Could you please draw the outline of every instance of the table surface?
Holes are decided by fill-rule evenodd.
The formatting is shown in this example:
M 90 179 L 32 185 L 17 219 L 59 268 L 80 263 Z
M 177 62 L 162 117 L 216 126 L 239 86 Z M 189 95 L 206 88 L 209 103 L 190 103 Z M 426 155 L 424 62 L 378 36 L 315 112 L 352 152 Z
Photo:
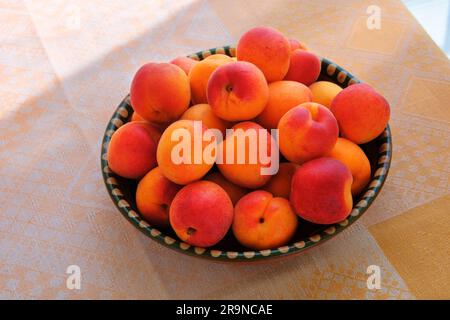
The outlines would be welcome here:
M 253 0 L 115 1 L 34 1 L 0 0 L 0 298 L 66 299 L 151 298 L 254 298 L 397 299 L 450 298 L 450 187 L 449 183 L 450 167 L 450 62 L 399 1 L 334 1 L 259 1 Z M 379 197 L 359 221 L 334 239 L 302 255 L 269 264 L 247 265 L 218 264 L 178 254 L 148 239 L 123 218 L 115 208 L 105 190 L 99 168 L 100 143 L 104 129 L 113 111 L 129 89 L 130 80 L 139 66 L 148 61 L 167 61 L 174 57 L 225 44 L 234 44 L 244 31 L 256 25 L 270 25 L 306 43 L 311 50 L 334 61 L 380 91 L 390 102 L 394 151 L 391 171 Z M 68 265 L 79 265 L 82 277 L 81 290 L 69 290 L 66 286 Z M 381 8 L 381 30 L 367 28 L 367 7 L 373 3 Z M 367 270 L 369 265 L 378 265 L 381 271 L 381 289 L 367 289 Z

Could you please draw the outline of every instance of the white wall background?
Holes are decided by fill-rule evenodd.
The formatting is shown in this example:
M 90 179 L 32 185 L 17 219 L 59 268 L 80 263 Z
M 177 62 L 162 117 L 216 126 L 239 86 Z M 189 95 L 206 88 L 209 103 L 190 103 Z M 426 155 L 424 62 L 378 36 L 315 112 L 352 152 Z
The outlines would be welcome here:
M 450 0 L 403 0 L 403 2 L 428 33 L 432 38 L 446 53 L 450 58 Z

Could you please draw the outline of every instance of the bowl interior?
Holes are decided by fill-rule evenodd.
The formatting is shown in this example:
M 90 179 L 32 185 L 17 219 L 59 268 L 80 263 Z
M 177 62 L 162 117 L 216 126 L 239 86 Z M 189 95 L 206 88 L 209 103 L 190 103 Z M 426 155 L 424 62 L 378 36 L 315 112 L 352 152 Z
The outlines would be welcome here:
M 300 219 L 297 231 L 289 245 L 274 249 L 259 251 L 252 251 L 244 247 L 237 242 L 230 231 L 223 240 L 213 247 L 208 249 L 194 247 L 179 241 L 172 228 L 160 229 L 154 228 L 141 218 L 137 209 L 135 201 L 135 196 L 137 181 L 120 177 L 109 170 L 106 158 L 107 149 L 112 133 L 131 118 L 132 110 L 128 95 L 118 107 L 107 127 L 103 141 L 101 162 L 104 181 L 108 191 L 113 201 L 122 214 L 135 226 L 151 238 L 164 245 L 187 254 L 219 260 L 234 261 L 246 260 L 246 261 L 263 259 L 283 255 L 288 255 L 301 252 L 319 244 L 334 236 L 357 220 L 368 208 L 379 192 L 384 182 L 389 169 L 391 157 L 391 136 L 389 127 L 376 139 L 361 146 L 371 163 L 372 173 L 371 181 L 364 191 L 354 199 L 354 207 L 349 217 L 340 223 L 329 225 L 318 225 Z M 351 84 L 360 82 L 359 80 L 343 69 L 325 58 L 321 58 L 322 64 L 321 74 L 319 79 L 333 82 L 344 88 Z M 222 53 L 235 56 L 233 47 L 222 47 L 196 53 L 190 57 L 201 60 L 208 55 L 215 53 Z M 217 170 L 216 166 L 211 170 Z

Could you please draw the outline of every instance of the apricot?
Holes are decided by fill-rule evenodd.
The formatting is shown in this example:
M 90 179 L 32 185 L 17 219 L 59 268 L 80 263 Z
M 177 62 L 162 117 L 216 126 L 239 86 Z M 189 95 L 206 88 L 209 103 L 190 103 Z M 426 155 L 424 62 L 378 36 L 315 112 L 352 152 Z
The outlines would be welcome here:
M 168 179 L 177 184 L 184 185 L 202 178 L 211 168 L 214 164 L 214 158 L 211 163 L 204 156 L 205 150 L 211 142 L 203 140 L 203 134 L 208 128 L 198 121 L 188 120 L 178 120 L 171 124 L 163 133 L 159 142 L 156 155 L 159 167 L 161 171 Z M 197 146 L 195 141 L 199 141 Z
M 336 84 L 328 81 L 319 81 L 310 85 L 309 88 L 312 93 L 312 101 L 323 105 L 330 109 L 332 101 L 338 93 L 342 91 L 342 88 Z
M 204 125 L 208 128 L 212 128 L 220 130 L 224 135 L 227 128 L 231 127 L 231 123 L 216 116 L 212 111 L 210 105 L 206 104 L 198 104 L 191 107 L 184 112 L 180 119 L 195 120 L 202 121 Z
M 232 121 L 240 121 L 252 119 L 262 112 L 265 107 L 268 100 L 269 92 L 268 86 L 263 74 L 256 66 L 250 63 L 241 61 L 226 64 L 219 67 L 213 72 L 208 83 L 207 90 L 207 98 L 213 112 L 219 117 L 225 120 Z
M 350 213 L 352 209 L 352 201 L 351 187 L 353 178 L 349 169 L 340 161 L 330 158 L 325 157 L 312 160 L 302 165 L 295 173 L 292 179 L 292 188 L 290 198 L 290 202 L 295 212 L 303 219 L 316 224 L 331 224 L 339 222 L 345 219 Z
M 146 120 L 137 113 L 135 112 L 133 112 L 131 117 L 130 122 L 137 122 L 142 121 L 146 122 L 156 129 L 160 134 L 164 131 L 167 126 L 167 124 L 163 124 L 151 123 Z
M 176 58 L 169 62 L 172 64 L 176 65 L 182 69 L 186 74 L 187 75 L 189 75 L 189 73 L 193 66 L 198 63 L 198 61 L 187 57 L 182 56 Z
M 291 51 L 293 51 L 297 49 L 308 50 L 306 46 L 301 42 L 295 39 L 290 38 L 288 40 L 290 44 Z
M 344 138 L 338 138 L 338 139 L 334 147 L 331 151 L 327 156 L 338 160 L 345 164 L 349 168 L 351 172 L 353 177 L 353 181 L 351 189 L 353 197 L 354 196 L 358 195 L 364 188 L 368 183 L 371 177 L 371 168 L 370 163 L 366 155 L 362 149 L 356 144 L 351 141 Z
M 238 200 L 244 196 L 247 192 L 247 190 L 234 184 L 229 181 L 219 172 L 214 172 L 209 174 L 204 178 L 205 180 L 213 182 L 217 184 L 225 190 L 229 196 L 233 204 L 233 205 L 237 203 Z
M 238 241 L 244 246 L 251 249 L 259 250 L 270 249 L 285 245 L 291 239 L 295 232 L 297 227 L 298 221 L 297 217 L 290 205 L 289 201 L 284 198 L 279 197 L 275 197 L 269 192 L 260 190 L 249 193 L 239 200 L 235 207 L 232 228 L 233 233 Z
M 123 125 L 112 135 L 108 148 L 107 155 L 108 165 L 111 170 L 122 177 L 134 179 L 140 178 L 157 165 L 156 158 L 156 153 L 158 142 L 160 138 L 160 134 L 156 128 L 146 122 L 130 122 Z
M 287 80 L 297 81 L 304 84 L 308 86 L 317 80 L 320 74 L 321 68 L 321 64 L 320 59 L 316 55 L 309 51 L 297 49 L 291 52 L 289 69 L 284 79 Z
M 202 247 L 209 247 L 215 245 L 225 236 L 231 225 L 233 220 L 233 205 L 227 193 L 218 185 L 209 181 L 197 181 L 182 188 L 176 195 L 172 202 L 169 215 L 170 219 L 170 223 L 177 235 L 181 240 L 192 245 Z
M 232 58 L 223 54 L 214 54 L 200 61 L 193 66 L 189 74 L 189 80 L 191 88 L 192 100 L 194 104 L 208 103 L 207 98 L 207 85 L 210 77 L 213 72 L 220 66 L 227 63 L 233 62 Z
M 262 189 L 269 192 L 274 196 L 289 199 L 290 194 L 291 190 L 291 181 L 294 174 L 297 169 L 298 169 L 299 165 L 292 163 L 282 163 L 279 165 L 279 169 L 276 175 L 272 176 L 272 177 L 266 185 L 264 185 Z
M 338 137 L 338 123 L 329 109 L 319 104 L 311 102 L 306 102 L 288 111 L 280 120 L 278 125 L 279 133 L 279 147 L 282 154 L 291 162 L 300 164 L 315 158 L 321 157 L 326 155 L 331 151 L 335 144 Z
M 168 125 L 169 124 L 163 124 L 153 123 L 149 122 L 146 120 L 136 112 L 134 111 L 130 119 L 130 122 L 136 122 L 143 121 L 148 123 L 153 127 L 158 130 L 159 133 L 161 134 L 165 129 Z
M 289 41 L 282 33 L 275 29 L 270 27 L 255 27 L 248 31 L 239 39 L 236 51 L 238 61 L 246 61 L 254 64 L 262 71 L 266 78 L 267 82 L 271 82 L 281 80 L 284 78 L 289 68 L 290 55 L 291 49 Z
M 338 122 L 341 135 L 357 144 L 361 144 L 366 143 L 374 139 L 381 134 L 386 127 L 390 116 L 390 107 L 386 99 L 377 92 L 370 86 L 366 84 L 354 84 L 341 91 L 333 100 L 331 105 L 331 109 Z
M 239 186 L 252 189 L 261 187 L 270 180 L 271 175 L 262 173 L 263 168 L 269 169 L 272 164 L 271 155 L 272 157 L 272 145 L 274 145 L 274 141 L 268 131 L 259 125 L 253 122 L 246 121 L 239 123 L 232 127 L 233 133 L 227 137 L 223 142 L 218 145 L 218 148 L 221 152 L 223 160 L 219 156 L 217 162 L 218 169 L 226 179 Z M 266 155 L 260 148 L 264 142 L 260 138 L 259 130 L 263 130 L 267 142 Z M 259 156 L 260 152 L 269 158 L 265 164 Z M 238 160 L 241 156 L 241 161 Z
M 268 129 L 276 129 L 279 121 L 284 114 L 291 109 L 305 102 L 310 102 L 312 98 L 312 94 L 308 87 L 300 83 L 293 81 L 288 81 L 284 80 L 282 81 L 276 81 L 269 84 L 269 98 L 265 108 L 259 115 L 256 120 L 259 124 Z
M 190 100 L 190 90 L 188 78 L 182 69 L 173 64 L 167 63 L 149 63 L 142 66 L 135 75 L 131 84 L 130 94 L 131 104 L 134 110 L 147 121 L 160 124 L 168 123 L 178 119 L 184 111 L 188 108 Z
M 176 194 L 181 188 L 181 186 L 174 183 L 166 178 L 161 172 L 160 167 L 156 167 L 150 171 L 139 181 L 136 192 L 136 204 L 139 211 L 146 221 L 150 223 L 151 225 L 159 227 L 165 227 L 169 226 L 169 208 L 172 201 Z
M 130 120 L 131 122 L 136 121 L 146 121 L 145 119 L 136 112 L 133 112 L 132 116 Z

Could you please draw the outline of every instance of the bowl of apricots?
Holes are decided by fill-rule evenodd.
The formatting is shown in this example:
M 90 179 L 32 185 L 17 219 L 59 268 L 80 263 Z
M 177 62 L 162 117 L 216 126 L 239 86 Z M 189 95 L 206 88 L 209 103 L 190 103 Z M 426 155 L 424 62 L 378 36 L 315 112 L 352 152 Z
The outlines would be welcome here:
M 106 128 L 101 149 L 101 169 L 106 188 L 115 205 L 124 217 L 152 240 L 184 254 L 220 261 L 258 261 L 301 253 L 332 238 L 359 219 L 379 194 L 389 171 L 392 149 L 391 135 L 389 127 L 390 107 L 386 99 L 371 86 L 362 82 L 338 65 L 313 53 L 301 42 L 288 38 L 276 29 L 269 27 L 255 27 L 243 34 L 235 47 L 227 46 L 210 49 L 162 63 L 149 62 L 137 70 L 130 87 L 130 92 L 118 106 Z

